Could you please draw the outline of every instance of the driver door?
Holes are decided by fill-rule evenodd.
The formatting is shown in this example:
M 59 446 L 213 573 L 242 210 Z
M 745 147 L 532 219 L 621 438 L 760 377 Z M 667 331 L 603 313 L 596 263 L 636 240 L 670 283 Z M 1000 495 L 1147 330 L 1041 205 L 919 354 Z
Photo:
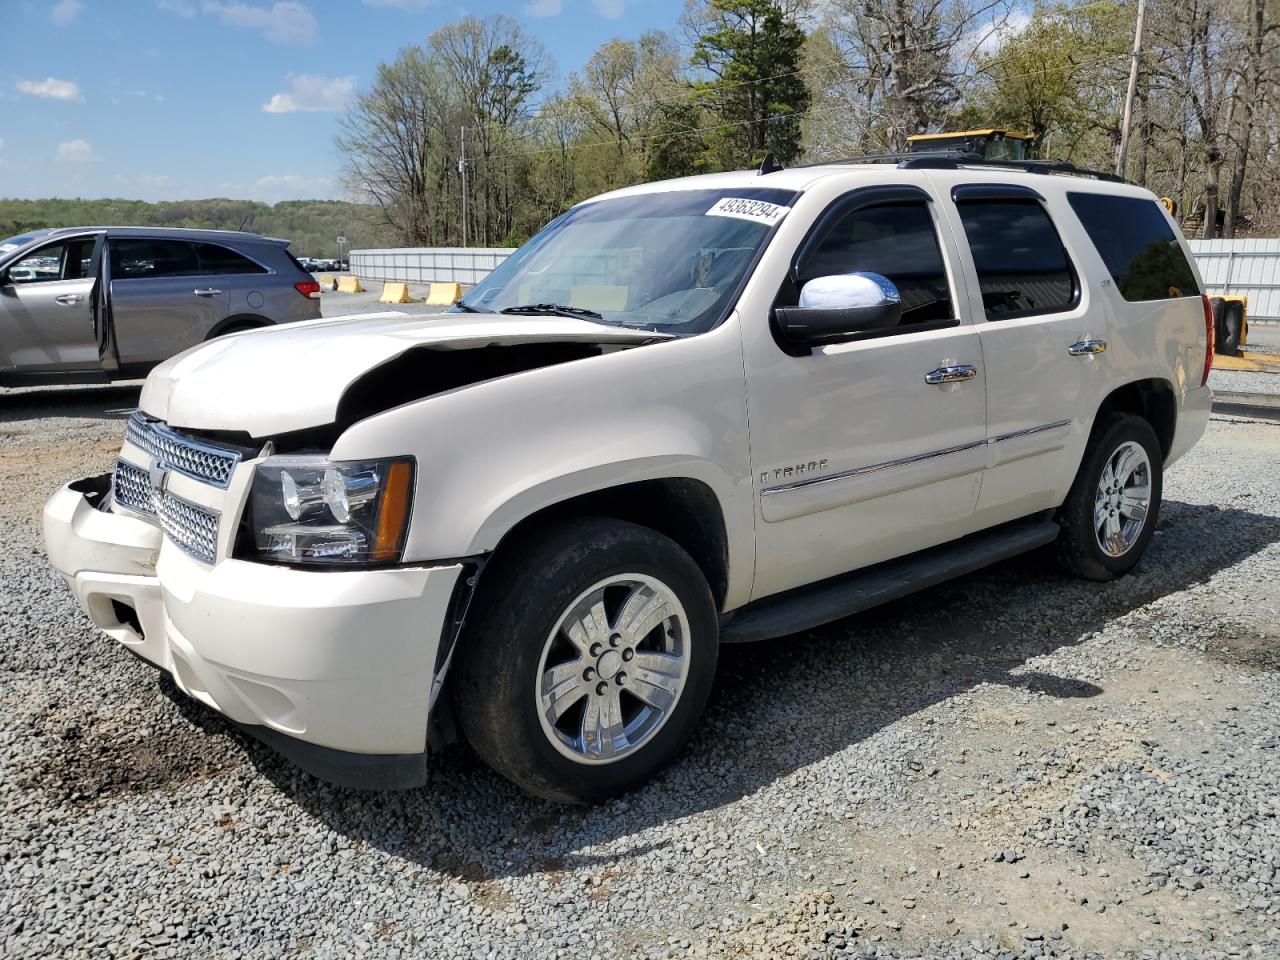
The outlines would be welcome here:
M 931 193 L 916 186 L 861 188 L 835 201 L 819 219 L 799 248 L 775 306 L 794 306 L 805 283 L 817 277 L 860 272 L 886 276 L 900 291 L 903 309 L 900 323 L 843 343 L 817 346 L 801 356 L 766 337 L 752 338 L 747 366 L 753 476 L 758 507 L 755 599 L 932 546 L 968 533 L 978 499 L 985 460 L 985 382 L 979 337 L 967 314 L 968 297 L 952 241 Z M 744 323 L 767 325 L 768 317 L 744 317 Z M 936 374 L 946 367 L 963 371 L 947 379 Z
M 101 370 L 94 311 L 102 234 L 88 234 L 58 239 L 39 248 L 8 267 L 0 285 L 0 342 L 8 355 L 4 362 L 13 373 L 48 373 Z

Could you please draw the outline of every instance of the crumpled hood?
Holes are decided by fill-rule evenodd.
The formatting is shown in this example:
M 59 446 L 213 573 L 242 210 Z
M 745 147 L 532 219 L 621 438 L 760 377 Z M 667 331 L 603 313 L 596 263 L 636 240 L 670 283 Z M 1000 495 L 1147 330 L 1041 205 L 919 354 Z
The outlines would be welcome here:
M 140 409 L 174 426 L 190 429 L 244 431 L 257 438 L 333 423 L 342 394 L 359 375 L 415 347 L 461 350 L 491 346 L 559 342 L 613 344 L 635 344 L 667 336 L 650 331 L 622 328 L 573 318 L 450 313 L 423 316 L 384 312 L 353 317 L 317 320 L 255 330 L 219 338 L 186 351 L 160 364 L 151 372 L 141 392 Z

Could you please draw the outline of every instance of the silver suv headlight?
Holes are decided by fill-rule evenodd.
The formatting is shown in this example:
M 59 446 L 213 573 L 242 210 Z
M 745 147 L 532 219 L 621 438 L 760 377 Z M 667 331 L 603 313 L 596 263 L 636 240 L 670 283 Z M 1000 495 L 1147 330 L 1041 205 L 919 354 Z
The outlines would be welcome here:
M 256 559 L 303 565 L 370 563 L 391 563 L 400 560 L 410 515 L 413 485 L 414 461 L 410 458 L 332 462 L 321 456 L 274 456 L 257 465 L 250 497 L 242 549 Z

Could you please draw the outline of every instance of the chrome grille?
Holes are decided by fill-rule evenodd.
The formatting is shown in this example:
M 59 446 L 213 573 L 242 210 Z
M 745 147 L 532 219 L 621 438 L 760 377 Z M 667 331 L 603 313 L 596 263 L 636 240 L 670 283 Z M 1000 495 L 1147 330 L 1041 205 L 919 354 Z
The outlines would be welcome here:
M 213 564 L 215 556 L 220 515 L 218 511 L 194 504 L 167 491 L 158 494 L 151 484 L 148 472 L 123 459 L 118 459 L 113 479 L 113 493 L 115 501 L 129 510 L 156 517 L 166 537 L 186 553 L 204 562 Z
M 209 564 L 214 563 L 219 517 L 219 513 L 191 503 L 166 491 L 159 499 L 157 515 L 165 535 L 180 548 L 192 556 Z
M 116 502 L 133 511 L 155 515 L 154 499 L 148 473 L 130 462 L 118 458 L 113 478 L 113 495 Z
M 238 451 L 193 440 L 180 435 L 160 422 L 149 418 L 140 411 L 136 411 L 129 419 L 126 430 L 127 440 L 179 472 L 198 480 L 223 488 L 227 487 L 234 471 L 242 456 Z

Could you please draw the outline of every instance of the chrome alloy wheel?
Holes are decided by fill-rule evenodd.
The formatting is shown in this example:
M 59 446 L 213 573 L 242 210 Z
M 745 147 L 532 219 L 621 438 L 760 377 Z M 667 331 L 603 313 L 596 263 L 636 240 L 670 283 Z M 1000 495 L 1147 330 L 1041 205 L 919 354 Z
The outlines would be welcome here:
M 1146 450 L 1138 442 L 1128 441 L 1119 446 L 1107 461 L 1100 476 L 1094 504 L 1094 527 L 1098 545 L 1110 557 L 1120 557 L 1129 551 L 1137 541 L 1145 525 L 1150 505 L 1152 470 Z
M 659 581 L 643 574 L 621 574 L 602 580 L 579 595 L 562 614 L 544 644 L 538 670 L 537 708 L 542 731 L 560 752 L 577 763 L 610 763 L 632 754 L 652 738 L 671 715 L 683 691 L 689 669 L 690 622 L 675 592 Z

